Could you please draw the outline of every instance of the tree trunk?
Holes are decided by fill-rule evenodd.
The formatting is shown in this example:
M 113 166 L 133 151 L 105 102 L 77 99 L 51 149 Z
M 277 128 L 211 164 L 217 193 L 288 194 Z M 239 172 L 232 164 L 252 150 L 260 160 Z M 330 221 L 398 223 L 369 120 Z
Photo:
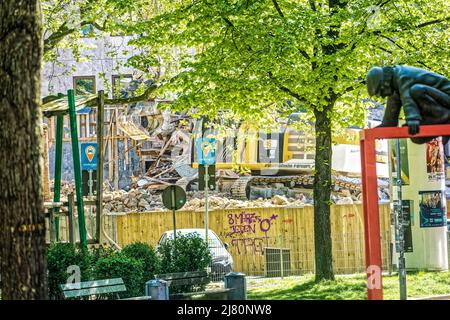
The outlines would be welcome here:
M 40 76 L 42 49 L 42 34 L 40 0 L 0 0 L 0 151 L 0 267 L 2 299 L 47 299 L 45 226 L 41 180 L 41 163 L 40 126 L 41 122 L 40 101 Z
M 316 281 L 320 281 L 324 279 L 334 280 L 332 257 L 332 243 L 331 238 L 330 215 L 331 176 L 332 149 L 331 130 L 331 120 L 327 114 L 332 112 L 334 102 L 329 104 L 321 111 L 314 109 L 316 123 L 315 124 L 316 147 L 315 154 L 314 199 L 314 228 L 315 250 L 315 269 L 316 267 L 315 277 Z

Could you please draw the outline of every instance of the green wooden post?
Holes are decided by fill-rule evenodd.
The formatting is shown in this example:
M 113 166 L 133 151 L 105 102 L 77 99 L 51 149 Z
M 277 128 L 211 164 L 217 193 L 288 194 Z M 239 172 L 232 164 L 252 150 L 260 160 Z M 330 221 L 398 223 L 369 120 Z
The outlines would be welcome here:
M 104 156 L 103 147 L 104 125 L 104 100 L 105 98 L 103 89 L 98 92 L 97 111 L 97 171 L 97 175 L 96 216 L 96 226 L 97 242 L 100 243 L 101 239 L 101 229 L 103 201 L 103 174 Z
M 69 116 L 70 121 L 71 135 L 72 149 L 74 170 L 77 205 L 79 228 L 80 242 L 83 249 L 87 249 L 87 240 L 85 223 L 84 208 L 82 189 L 81 165 L 80 162 L 80 154 L 78 142 L 77 126 L 76 117 L 75 103 L 74 90 L 70 89 L 68 92 Z
M 74 230 L 73 222 L 74 210 L 74 197 L 73 193 L 69 193 L 71 194 L 68 194 L 68 218 L 69 238 L 69 242 L 73 244 L 75 243 Z
M 54 182 L 54 193 L 53 202 L 60 202 L 61 180 L 62 155 L 63 131 L 63 125 L 64 115 L 58 115 L 56 120 L 56 130 L 55 153 L 55 159 Z M 50 209 L 54 211 L 56 235 L 56 241 L 59 242 L 59 207 L 55 208 Z

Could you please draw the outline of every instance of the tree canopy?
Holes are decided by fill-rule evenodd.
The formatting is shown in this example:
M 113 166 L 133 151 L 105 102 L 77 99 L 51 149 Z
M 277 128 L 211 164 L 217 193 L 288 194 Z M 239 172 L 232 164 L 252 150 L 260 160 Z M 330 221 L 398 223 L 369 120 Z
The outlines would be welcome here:
M 363 109 L 354 107 L 366 93 L 362 81 L 369 68 L 375 64 L 410 64 L 424 67 L 448 75 L 449 5 L 447 1 L 438 0 L 431 3 L 426 1 L 375 1 L 361 0 L 350 1 L 219 0 L 215 1 L 186 1 L 168 12 L 164 12 L 148 20 L 129 25 L 123 30 L 132 34 L 142 34 L 132 43 L 146 49 L 145 54 L 133 58 L 131 62 L 138 68 L 148 67 L 158 61 L 154 56 L 163 56 L 166 67 L 176 60 L 176 67 L 168 72 L 164 89 L 178 93 L 177 105 L 181 108 L 196 107 L 208 113 L 230 108 L 244 116 L 258 117 L 261 107 L 267 108 L 283 104 L 287 100 L 294 100 L 306 107 L 321 108 L 331 100 L 340 98 L 343 103 L 334 112 L 335 118 L 348 120 L 346 124 L 364 119 Z

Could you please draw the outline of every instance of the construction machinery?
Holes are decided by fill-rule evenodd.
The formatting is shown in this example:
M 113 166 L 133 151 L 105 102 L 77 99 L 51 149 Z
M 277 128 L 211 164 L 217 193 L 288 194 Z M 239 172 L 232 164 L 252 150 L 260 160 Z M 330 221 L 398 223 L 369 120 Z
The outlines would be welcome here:
M 276 129 L 268 131 L 259 130 L 254 124 L 243 122 L 230 134 L 221 137 L 216 129 L 206 133 L 201 119 L 195 123 L 191 147 L 191 161 L 193 169 L 199 167 L 196 160 L 197 154 L 195 139 L 203 136 L 214 136 L 216 140 L 216 175 L 218 190 L 222 192 L 229 192 L 233 198 L 244 199 L 269 198 L 277 194 L 293 197 L 312 193 L 314 178 L 314 155 L 315 142 L 313 133 L 300 129 L 297 122 L 302 121 L 302 113 L 295 113 L 290 115 L 287 121 L 280 123 Z M 350 197 L 354 200 L 360 200 L 362 188 L 360 176 L 361 172 L 360 166 L 359 133 L 362 129 L 352 128 L 346 128 L 342 133 L 334 137 L 332 168 L 332 180 L 333 194 L 342 197 Z M 387 145 L 381 141 L 377 147 L 377 166 L 379 177 L 379 199 L 388 199 L 388 174 Z M 184 178 L 180 181 L 188 190 L 195 189 L 196 177 Z

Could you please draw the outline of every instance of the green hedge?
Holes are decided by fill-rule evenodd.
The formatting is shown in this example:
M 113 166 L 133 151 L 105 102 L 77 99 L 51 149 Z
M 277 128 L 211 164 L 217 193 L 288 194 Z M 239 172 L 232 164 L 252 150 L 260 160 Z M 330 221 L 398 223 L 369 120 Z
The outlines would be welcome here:
M 63 299 L 62 291 L 59 286 L 66 283 L 72 274 L 67 272 L 69 266 L 78 266 L 80 270 L 81 281 L 89 281 L 92 276 L 92 271 L 90 257 L 91 259 L 89 252 L 84 251 L 72 244 L 68 243 L 57 243 L 49 246 L 47 257 L 48 279 L 49 295 L 51 299 Z
M 161 258 L 161 273 L 185 272 L 194 271 L 204 271 L 211 263 L 212 259 L 210 251 L 207 244 L 204 239 L 197 234 L 190 234 L 182 235 L 180 232 L 176 237 L 176 241 L 170 240 L 164 241 L 160 246 L 159 251 Z M 188 291 L 203 290 L 205 286 L 191 287 L 193 286 L 179 286 L 181 287 L 169 289 L 171 293 L 176 293 Z
M 211 256 L 207 244 L 199 235 L 184 235 L 178 234 L 175 247 L 173 241 L 167 241 L 162 244 L 158 253 L 149 245 L 141 242 L 137 242 L 126 246 L 120 251 L 113 248 L 103 247 L 83 251 L 73 244 L 67 243 L 52 244 L 48 251 L 48 276 L 49 294 L 52 299 L 64 299 L 59 285 L 66 283 L 71 275 L 66 269 L 72 265 L 79 266 L 81 274 L 81 281 L 99 280 L 115 278 L 122 278 L 128 291 L 119 294 L 120 298 L 140 296 L 145 295 L 145 282 L 154 279 L 154 274 L 165 273 L 195 271 L 205 270 L 211 262 Z M 115 299 L 116 295 L 111 295 L 107 298 Z M 187 288 L 179 288 L 182 290 Z
M 160 260 L 155 251 L 151 246 L 145 243 L 139 242 L 135 242 L 124 247 L 121 252 L 127 256 L 143 262 L 143 266 L 144 270 L 143 273 L 144 282 L 149 280 L 154 279 L 154 275 L 159 273 L 160 269 Z
M 122 278 L 126 287 L 126 292 L 119 293 L 120 298 L 125 298 L 145 295 L 144 294 L 144 280 L 143 276 L 144 272 L 144 263 L 141 261 L 127 256 L 121 252 L 115 252 L 107 257 L 102 257 L 97 260 L 94 267 L 94 279 L 101 279 Z

